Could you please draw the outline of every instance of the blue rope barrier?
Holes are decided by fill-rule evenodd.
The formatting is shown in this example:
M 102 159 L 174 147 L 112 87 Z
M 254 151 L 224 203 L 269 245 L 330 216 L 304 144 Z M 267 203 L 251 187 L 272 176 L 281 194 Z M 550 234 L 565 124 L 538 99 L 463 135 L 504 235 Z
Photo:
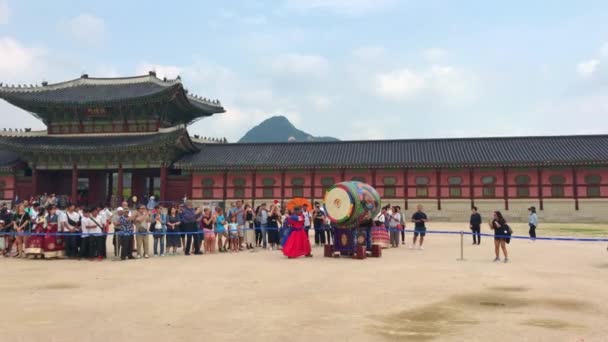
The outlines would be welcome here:
M 132 232 L 126 233 L 119 231 L 104 233 L 61 232 L 52 233 L 18 232 L 0 232 L 0 237 L 9 236 L 77 236 L 107 236 L 118 235 L 123 236 L 146 235 L 158 236 L 173 235 L 181 235 L 204 234 L 204 230 L 195 230 L 197 231 L 163 232 Z M 528 240 L 563 241 L 592 242 L 608 242 L 608 238 L 563 237 L 540 237 L 532 238 L 528 236 L 512 235 L 498 235 L 486 233 L 476 233 L 465 231 L 429 230 L 425 230 L 424 233 L 429 234 L 460 235 L 474 235 L 488 237 L 504 238 Z M 393 231 L 411 233 L 417 232 L 417 230 L 373 227 L 369 230 L 376 231 L 380 230 L 388 232 Z M 280 228 L 270 227 L 264 228 L 240 228 L 239 231 L 256 230 L 265 231 L 286 229 L 286 227 Z M 335 229 L 325 227 L 323 228 L 312 228 L 310 229 L 325 231 Z M 227 228 L 223 233 L 228 233 L 230 232 Z M 361 229 L 369 229 L 366 227 L 361 227 Z

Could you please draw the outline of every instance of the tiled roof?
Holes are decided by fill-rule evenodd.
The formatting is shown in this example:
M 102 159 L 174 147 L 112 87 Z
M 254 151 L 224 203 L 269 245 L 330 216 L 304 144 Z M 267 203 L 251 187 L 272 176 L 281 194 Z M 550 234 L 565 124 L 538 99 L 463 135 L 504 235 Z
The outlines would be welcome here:
M 9 168 L 14 165 L 20 160 L 19 155 L 13 152 L 5 150 L 0 150 L 0 170 L 5 170 L 3 169 Z
M 0 150 L 14 151 L 18 153 L 25 151 L 30 152 L 74 152 L 81 153 L 92 152 L 96 153 L 109 152 L 130 151 L 140 149 L 148 149 L 152 150 L 157 149 L 167 144 L 180 145 L 180 147 L 191 152 L 196 151 L 196 147 L 192 143 L 185 128 L 176 127 L 171 129 L 166 129 L 160 132 L 150 133 L 115 134 L 69 135 L 51 135 L 31 134 L 33 135 L 21 134 L 14 135 L 6 134 L 0 134 Z
M 176 163 L 177 167 L 188 169 L 313 168 L 402 167 L 458 167 L 529 166 L 574 165 L 608 164 L 608 135 L 581 135 L 576 136 L 505 137 L 487 138 L 414 139 L 410 140 L 362 141 L 276 143 L 223 144 L 217 145 L 207 144 L 201 145 L 198 153 L 184 157 Z
M 153 71 L 149 75 L 118 78 L 91 78 L 84 74 L 81 78 L 55 84 L 31 85 L 9 85 L 0 83 L 0 98 L 31 113 L 42 120 L 48 125 L 50 112 L 65 111 L 81 108 L 105 108 L 115 106 L 141 106 L 149 103 L 172 104 L 172 106 L 163 106 L 162 108 L 180 119 L 179 123 L 190 123 L 201 117 L 226 112 L 218 100 L 211 100 L 191 94 L 184 88 L 179 77 L 173 80 L 158 79 Z M 179 122 L 170 122 L 174 124 Z
M 159 79 L 152 73 L 148 75 L 118 78 L 89 78 L 86 74 L 80 78 L 55 84 L 33 85 L 10 85 L 0 83 L 0 98 L 4 98 L 8 101 L 14 100 L 52 104 L 63 103 L 74 104 L 92 104 L 141 98 L 155 95 L 173 89 L 183 89 L 181 79 L 167 80 Z M 217 110 L 222 108 L 219 101 L 206 99 L 193 95 L 187 95 L 188 100 L 195 106 L 206 109 L 213 106 Z

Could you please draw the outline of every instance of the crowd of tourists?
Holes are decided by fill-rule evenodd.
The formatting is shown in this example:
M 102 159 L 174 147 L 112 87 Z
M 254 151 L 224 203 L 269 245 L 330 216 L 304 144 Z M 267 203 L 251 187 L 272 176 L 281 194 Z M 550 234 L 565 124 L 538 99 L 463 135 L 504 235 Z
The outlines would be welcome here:
M 255 208 L 243 201 L 233 202 L 227 210 L 220 208 L 194 208 L 191 201 L 167 205 L 157 203 L 154 196 L 150 196 L 143 205 L 134 200 L 126 201 L 113 210 L 106 206 L 85 207 L 69 203 L 63 205 L 55 195 L 42 196 L 16 204 L 12 212 L 6 204 L 0 205 L 0 232 L 4 235 L 0 240 L 0 252 L 7 257 L 60 258 L 102 260 L 108 257 L 106 246 L 111 239 L 114 256 L 123 260 L 127 259 L 172 256 L 179 254 L 230 253 L 260 248 L 273 250 L 284 249 L 289 236 L 301 230 L 307 242 L 311 228 L 314 232 L 314 245 L 319 246 L 332 243 L 333 232 L 329 220 L 320 203 L 315 202 L 312 209 L 305 205 L 289 211 L 276 202 L 269 204 L 263 203 Z M 396 248 L 406 243 L 405 236 L 406 219 L 399 206 L 388 205 L 375 217 L 361 223 L 361 227 L 367 229 L 368 239 L 384 248 Z M 512 231 L 501 213 L 497 210 L 488 224 L 495 234 L 495 261 L 500 261 L 500 250 L 504 256 L 504 262 L 508 262 L 507 246 Z M 428 217 L 419 204 L 410 219 L 413 224 L 413 239 L 409 248 L 423 249 Z M 483 219 L 474 206 L 469 220 L 474 245 L 481 244 L 481 228 Z M 531 206 L 529 218 L 530 237 L 535 240 L 538 221 L 535 208 Z M 310 249 L 301 244 L 297 248 L 297 256 L 311 256 Z

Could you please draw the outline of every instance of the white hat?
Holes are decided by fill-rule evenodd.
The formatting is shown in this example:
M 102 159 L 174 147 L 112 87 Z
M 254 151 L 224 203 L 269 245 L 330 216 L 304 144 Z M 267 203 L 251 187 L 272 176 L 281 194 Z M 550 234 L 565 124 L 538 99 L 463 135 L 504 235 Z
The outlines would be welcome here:
M 115 210 L 118 212 L 119 211 L 123 211 L 125 210 L 121 207 L 119 207 Z
M 149 196 L 151 197 L 148 199 L 153 200 L 156 198 L 154 196 Z

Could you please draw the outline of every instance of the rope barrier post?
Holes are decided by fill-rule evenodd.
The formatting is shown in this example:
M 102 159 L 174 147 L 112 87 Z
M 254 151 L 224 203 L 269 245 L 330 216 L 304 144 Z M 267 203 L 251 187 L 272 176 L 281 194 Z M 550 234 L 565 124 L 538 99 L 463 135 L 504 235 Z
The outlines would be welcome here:
M 464 246 L 464 232 L 462 231 L 460 231 L 460 258 L 456 260 L 461 261 L 465 261 L 464 256 L 464 250 L 463 252 Z

